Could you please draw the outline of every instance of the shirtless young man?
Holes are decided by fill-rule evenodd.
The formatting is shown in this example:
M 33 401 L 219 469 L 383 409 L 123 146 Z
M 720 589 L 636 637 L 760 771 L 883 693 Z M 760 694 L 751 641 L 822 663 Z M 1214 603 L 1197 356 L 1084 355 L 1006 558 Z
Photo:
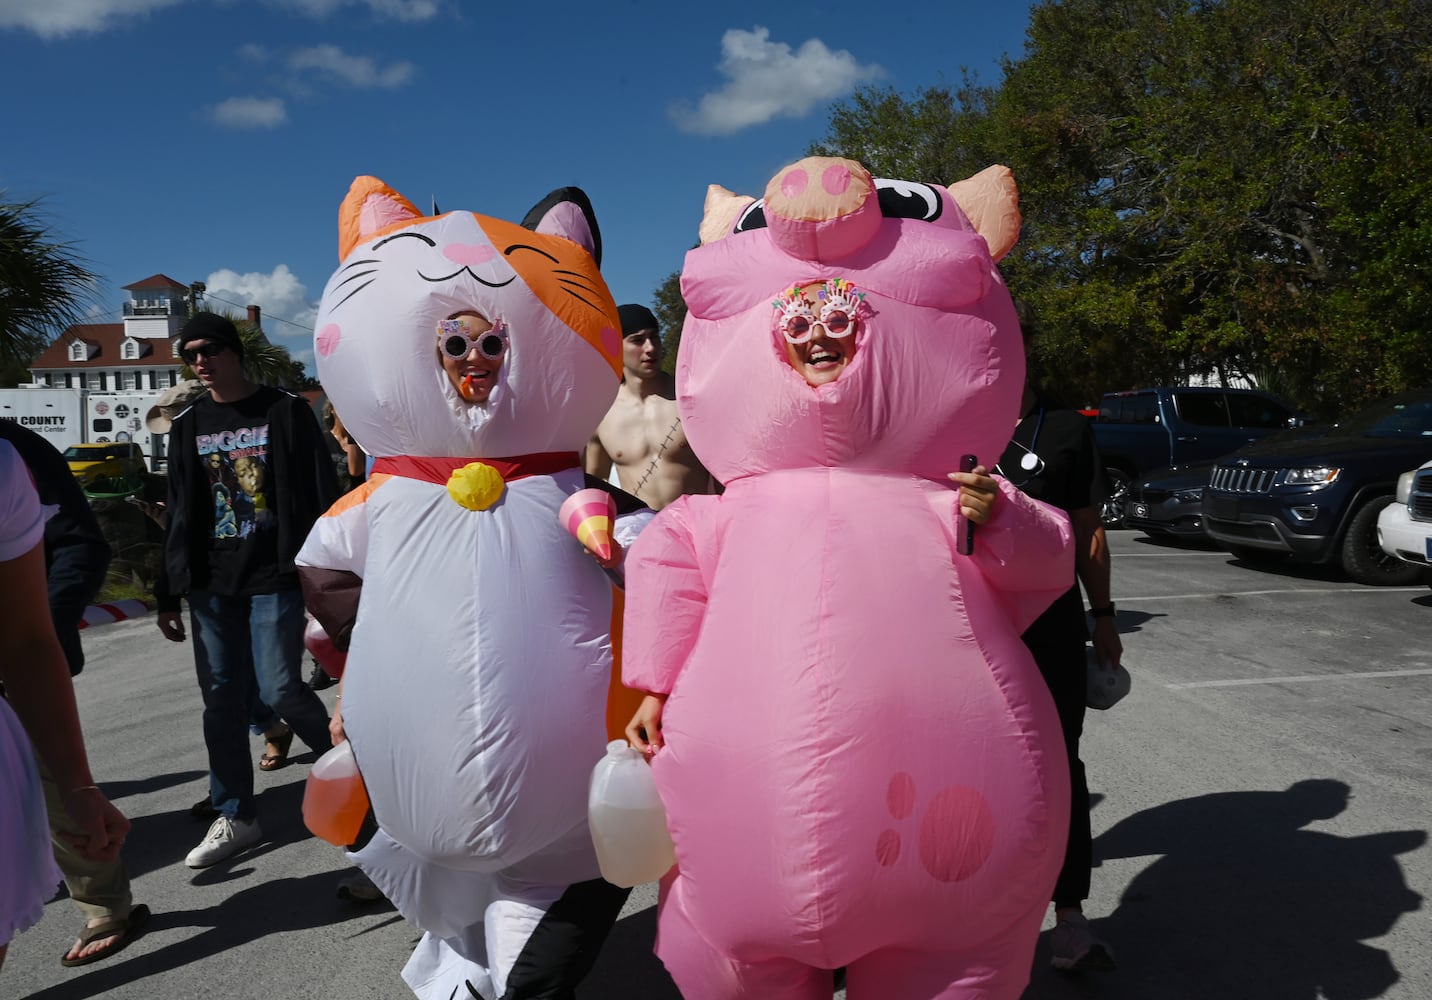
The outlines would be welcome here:
M 718 485 L 693 452 L 682 429 L 675 399 L 674 377 L 659 368 L 663 353 L 657 319 L 646 306 L 631 304 L 619 306 L 623 337 L 623 380 L 615 400 L 586 449 L 585 468 L 589 474 L 605 479 L 615 464 L 621 488 L 639 498 L 656 511 L 685 493 L 718 493 Z

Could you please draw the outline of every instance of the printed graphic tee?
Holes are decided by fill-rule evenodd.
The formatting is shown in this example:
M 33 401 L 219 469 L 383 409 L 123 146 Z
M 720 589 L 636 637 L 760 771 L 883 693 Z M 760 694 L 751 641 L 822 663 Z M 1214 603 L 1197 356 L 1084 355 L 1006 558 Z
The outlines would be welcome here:
M 235 403 L 219 403 L 206 396 L 194 404 L 195 444 L 199 462 L 207 481 L 212 514 L 209 562 L 210 578 L 206 589 L 219 594 L 242 596 L 274 592 L 278 587 L 277 526 L 272 498 L 275 482 L 269 435 L 269 410 L 283 397 L 282 391 L 266 386 Z

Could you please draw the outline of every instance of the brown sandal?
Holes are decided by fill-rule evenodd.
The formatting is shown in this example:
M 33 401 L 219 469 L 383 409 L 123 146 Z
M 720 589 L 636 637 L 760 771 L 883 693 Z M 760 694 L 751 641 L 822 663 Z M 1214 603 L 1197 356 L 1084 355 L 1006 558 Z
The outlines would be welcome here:
M 123 918 L 111 917 L 92 927 L 86 926 L 82 931 L 76 944 L 70 950 L 77 946 L 82 948 L 104 938 L 114 937 L 115 941 L 104 949 L 86 956 L 70 958 L 68 949 L 61 959 L 61 965 L 67 968 L 79 967 L 108 958 L 121 951 L 140 936 L 150 915 L 148 905 L 140 904 L 132 907 L 128 915 Z
M 265 735 L 266 751 L 261 757 L 258 765 L 261 770 L 266 772 L 278 770 L 288 765 L 288 752 L 293 740 L 293 731 L 287 727 L 282 735 L 274 736 Z

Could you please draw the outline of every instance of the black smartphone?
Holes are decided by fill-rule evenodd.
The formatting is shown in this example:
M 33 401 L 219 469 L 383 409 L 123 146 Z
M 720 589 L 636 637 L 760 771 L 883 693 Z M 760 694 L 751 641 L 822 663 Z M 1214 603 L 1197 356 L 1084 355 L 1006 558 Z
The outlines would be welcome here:
M 963 518 L 961 525 L 957 551 L 963 555 L 969 555 L 973 553 L 974 543 L 975 525 L 967 518 Z M 977 457 L 973 454 L 966 454 L 961 457 L 959 464 L 959 471 L 967 473 L 973 472 L 977 465 Z

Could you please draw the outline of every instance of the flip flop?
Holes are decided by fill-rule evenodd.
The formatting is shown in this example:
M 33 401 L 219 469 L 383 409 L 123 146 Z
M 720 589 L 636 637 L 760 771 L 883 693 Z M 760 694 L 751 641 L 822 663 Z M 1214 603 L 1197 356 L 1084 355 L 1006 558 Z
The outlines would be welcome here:
M 261 757 L 258 765 L 260 770 L 268 772 L 284 768 L 288 763 L 288 751 L 292 743 L 294 735 L 291 727 L 283 735 L 274 737 L 265 737 L 267 744 L 276 748 L 276 753 L 265 752 Z
M 148 905 L 140 904 L 133 907 L 126 918 L 109 918 L 94 926 L 84 928 L 78 938 L 79 946 L 83 947 L 103 938 L 118 935 L 117 940 L 107 948 L 89 955 L 75 958 L 68 958 L 69 948 L 61 959 L 61 965 L 69 968 L 87 965 L 110 957 L 121 951 L 140 936 L 150 915 Z

